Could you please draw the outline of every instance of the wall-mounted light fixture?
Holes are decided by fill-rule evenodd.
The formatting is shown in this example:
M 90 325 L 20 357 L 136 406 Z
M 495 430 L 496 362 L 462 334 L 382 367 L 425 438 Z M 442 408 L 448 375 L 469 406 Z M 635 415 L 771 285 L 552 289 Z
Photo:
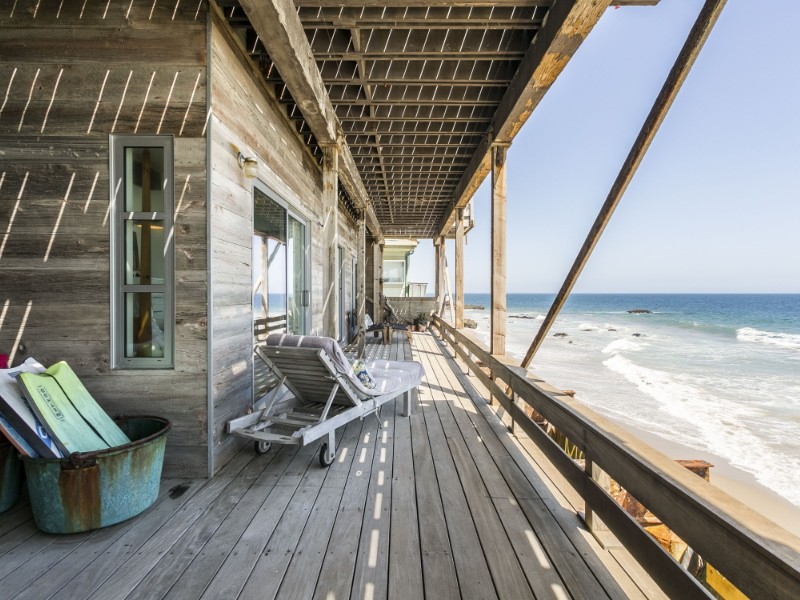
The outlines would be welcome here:
M 246 177 L 251 179 L 258 177 L 258 163 L 256 159 L 252 157 L 246 157 L 239 151 L 237 155 L 237 160 L 239 165 L 244 171 Z

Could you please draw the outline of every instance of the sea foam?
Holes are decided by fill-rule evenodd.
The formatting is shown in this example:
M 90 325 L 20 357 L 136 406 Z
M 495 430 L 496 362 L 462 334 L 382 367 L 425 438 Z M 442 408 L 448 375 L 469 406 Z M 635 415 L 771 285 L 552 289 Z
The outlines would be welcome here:
M 800 350 L 800 334 L 790 334 L 773 332 L 760 330 L 754 328 L 746 327 L 737 330 L 737 338 L 739 341 L 765 344 L 790 349 Z
M 686 380 L 680 375 L 641 366 L 619 353 L 619 346 L 611 357 L 602 362 L 605 367 L 621 375 L 645 394 L 655 400 L 655 404 L 629 408 L 624 417 L 640 428 L 665 437 L 686 446 L 700 448 L 724 458 L 735 466 L 751 473 L 764 485 L 800 506 L 800 491 L 795 484 L 795 474 L 800 468 L 800 457 L 781 451 L 781 444 L 771 444 L 766 436 L 758 435 L 769 421 L 763 411 L 717 395 L 704 386 Z M 667 434 L 659 418 L 648 413 L 654 408 L 668 415 L 670 421 Z

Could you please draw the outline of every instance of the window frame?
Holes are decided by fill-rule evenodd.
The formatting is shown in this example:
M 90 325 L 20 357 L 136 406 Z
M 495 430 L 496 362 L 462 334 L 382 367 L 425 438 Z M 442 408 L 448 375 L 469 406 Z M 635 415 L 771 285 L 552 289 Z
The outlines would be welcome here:
M 174 135 L 148 135 L 110 134 L 109 139 L 110 230 L 111 308 L 111 366 L 115 369 L 175 369 L 175 238 L 174 217 L 175 197 L 174 166 Z M 164 357 L 125 357 L 125 313 L 126 307 L 125 296 L 130 293 L 162 293 L 164 297 Z M 129 212 L 125 210 L 126 173 L 125 156 L 126 148 L 162 148 L 164 155 L 163 212 Z M 125 246 L 126 242 L 125 229 L 127 221 L 164 221 L 164 284 L 126 284 Z

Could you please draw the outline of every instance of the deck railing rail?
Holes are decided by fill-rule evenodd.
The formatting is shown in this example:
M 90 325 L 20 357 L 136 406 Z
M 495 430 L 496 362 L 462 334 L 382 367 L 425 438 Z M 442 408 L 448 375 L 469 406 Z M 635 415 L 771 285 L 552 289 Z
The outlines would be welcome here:
M 679 536 L 696 552 L 743 592 L 752 598 L 800 599 L 800 539 L 796 537 L 571 397 L 509 362 L 492 355 L 476 340 L 434 314 L 432 325 L 510 417 L 515 427 L 521 428 L 547 457 L 585 501 L 587 517 L 595 513 L 669 596 L 682 598 L 709 597 L 708 592 L 676 561 L 609 495 L 592 474 L 599 467 Z M 583 452 L 586 458 L 584 468 L 576 462 L 523 410 L 526 404 L 545 418 Z

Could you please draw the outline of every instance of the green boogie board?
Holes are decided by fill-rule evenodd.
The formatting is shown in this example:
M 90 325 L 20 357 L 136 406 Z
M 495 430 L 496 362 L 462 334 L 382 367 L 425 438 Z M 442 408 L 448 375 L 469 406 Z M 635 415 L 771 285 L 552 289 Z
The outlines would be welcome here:
M 51 366 L 41 374 L 27 373 L 20 373 L 17 379 L 31 407 L 61 451 L 65 453 L 93 451 L 131 443 L 127 437 L 95 401 L 68 365 L 62 361 Z

